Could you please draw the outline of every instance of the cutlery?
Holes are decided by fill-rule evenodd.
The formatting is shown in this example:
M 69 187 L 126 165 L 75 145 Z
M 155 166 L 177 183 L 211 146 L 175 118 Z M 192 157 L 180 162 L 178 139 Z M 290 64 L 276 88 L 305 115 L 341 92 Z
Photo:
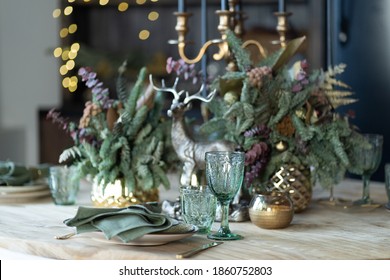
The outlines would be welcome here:
M 221 244 L 223 244 L 223 242 L 210 242 L 212 243 L 205 244 L 187 251 L 177 254 L 176 257 L 178 259 L 187 258 L 192 256 L 200 252 L 213 247 L 217 246 Z
M 54 238 L 60 240 L 65 240 L 70 238 L 75 235 L 77 234 L 74 232 L 72 232 L 64 235 L 59 236 L 55 236 Z

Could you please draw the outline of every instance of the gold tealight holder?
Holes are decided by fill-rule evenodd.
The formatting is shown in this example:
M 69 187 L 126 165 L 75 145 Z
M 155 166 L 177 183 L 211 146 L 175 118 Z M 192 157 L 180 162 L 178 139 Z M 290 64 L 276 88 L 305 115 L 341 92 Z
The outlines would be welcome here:
M 268 229 L 277 229 L 284 228 L 290 225 L 292 221 L 294 214 L 293 202 L 289 197 L 287 193 L 281 192 L 267 192 L 269 193 L 255 194 L 252 199 L 249 206 L 249 214 L 251 222 L 257 226 L 261 228 Z

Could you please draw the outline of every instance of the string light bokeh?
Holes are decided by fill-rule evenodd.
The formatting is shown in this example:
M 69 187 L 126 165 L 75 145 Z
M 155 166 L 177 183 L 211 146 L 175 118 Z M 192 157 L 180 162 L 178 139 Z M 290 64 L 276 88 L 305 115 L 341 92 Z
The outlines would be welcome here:
M 73 74 L 76 66 L 75 60 L 81 47 L 79 42 L 73 41 L 70 36 L 76 33 L 78 28 L 77 24 L 71 22 L 69 25 L 60 27 L 59 36 L 62 39 L 67 39 L 67 41 L 71 42 L 69 46 L 59 46 L 54 49 L 53 53 L 54 57 L 60 60 L 61 64 L 59 67 L 59 72 L 62 77 L 62 86 L 70 92 L 75 92 L 78 87 L 78 77 Z M 129 2 L 135 2 L 136 5 L 145 5 L 148 1 L 152 3 L 156 3 L 160 0 L 126 0 L 121 1 L 115 0 L 104 0 L 80 0 L 76 2 L 93 3 L 102 6 L 109 5 L 107 4 L 117 5 L 118 12 L 126 12 L 129 8 Z M 68 17 L 74 12 L 75 8 L 76 0 L 67 0 L 67 3 L 64 8 L 56 8 L 52 14 L 53 18 L 61 19 L 61 17 Z M 150 36 L 150 31 L 147 29 L 143 29 L 138 32 L 138 40 L 148 40 Z M 147 20 L 151 22 L 157 21 L 159 17 L 159 13 L 152 10 L 148 15 Z

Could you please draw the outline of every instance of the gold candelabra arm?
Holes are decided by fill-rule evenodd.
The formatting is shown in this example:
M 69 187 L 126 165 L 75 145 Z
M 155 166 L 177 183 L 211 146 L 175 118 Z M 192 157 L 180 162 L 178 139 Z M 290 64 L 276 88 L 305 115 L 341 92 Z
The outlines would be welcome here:
M 287 18 L 293 13 L 289 12 L 277 12 L 273 14 L 277 17 L 277 25 L 276 29 L 279 34 L 279 38 L 280 37 L 279 41 L 274 42 L 272 43 L 279 44 L 280 44 L 282 48 L 285 48 L 287 44 L 287 40 L 286 35 L 289 28 Z
M 259 52 L 262 56 L 264 58 L 266 58 L 268 56 L 268 52 L 267 51 L 258 41 L 254 40 L 247 40 L 242 44 L 242 48 L 246 48 L 252 45 L 256 46 Z
M 213 45 L 217 45 L 223 44 L 222 40 L 218 39 L 214 39 L 216 40 L 210 40 L 205 43 L 201 48 L 198 54 L 195 58 L 188 58 L 185 52 L 186 43 L 184 42 L 179 42 L 178 45 L 178 49 L 180 57 L 188 64 L 194 64 L 200 61 L 209 47 Z M 220 60 L 219 55 L 221 52 L 221 47 L 219 52 L 220 53 L 214 54 L 213 58 L 216 60 Z
M 227 57 L 229 53 L 228 45 L 226 41 L 226 32 L 229 28 L 229 20 L 231 12 L 229 11 L 221 11 L 219 10 L 215 12 L 219 17 L 219 22 L 218 29 L 221 35 L 221 39 L 216 39 L 210 40 L 203 44 L 197 55 L 193 58 L 189 58 L 185 53 L 185 49 L 187 45 L 186 36 L 188 32 L 188 19 L 191 15 L 190 13 L 182 12 L 175 12 L 174 14 L 177 18 L 177 23 L 175 29 L 178 35 L 178 40 L 174 43 L 178 43 L 178 51 L 181 58 L 188 64 L 193 64 L 199 62 L 205 54 L 208 48 L 213 45 L 218 45 L 219 51 L 213 55 L 213 60 L 220 60 Z

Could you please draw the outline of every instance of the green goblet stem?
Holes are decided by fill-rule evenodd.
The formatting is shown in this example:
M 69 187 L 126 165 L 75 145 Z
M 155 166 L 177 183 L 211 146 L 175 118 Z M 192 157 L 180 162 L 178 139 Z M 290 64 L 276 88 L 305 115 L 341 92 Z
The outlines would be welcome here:
M 222 211 L 221 222 L 221 226 L 219 230 L 218 229 L 218 234 L 225 235 L 230 235 L 231 233 L 229 226 L 228 218 L 229 214 L 229 204 L 228 204 L 222 203 L 224 204 L 221 204 Z
M 366 174 L 364 174 L 362 175 L 363 183 L 363 188 L 362 203 L 365 204 L 370 202 L 370 191 L 369 187 L 370 181 L 370 175 Z

